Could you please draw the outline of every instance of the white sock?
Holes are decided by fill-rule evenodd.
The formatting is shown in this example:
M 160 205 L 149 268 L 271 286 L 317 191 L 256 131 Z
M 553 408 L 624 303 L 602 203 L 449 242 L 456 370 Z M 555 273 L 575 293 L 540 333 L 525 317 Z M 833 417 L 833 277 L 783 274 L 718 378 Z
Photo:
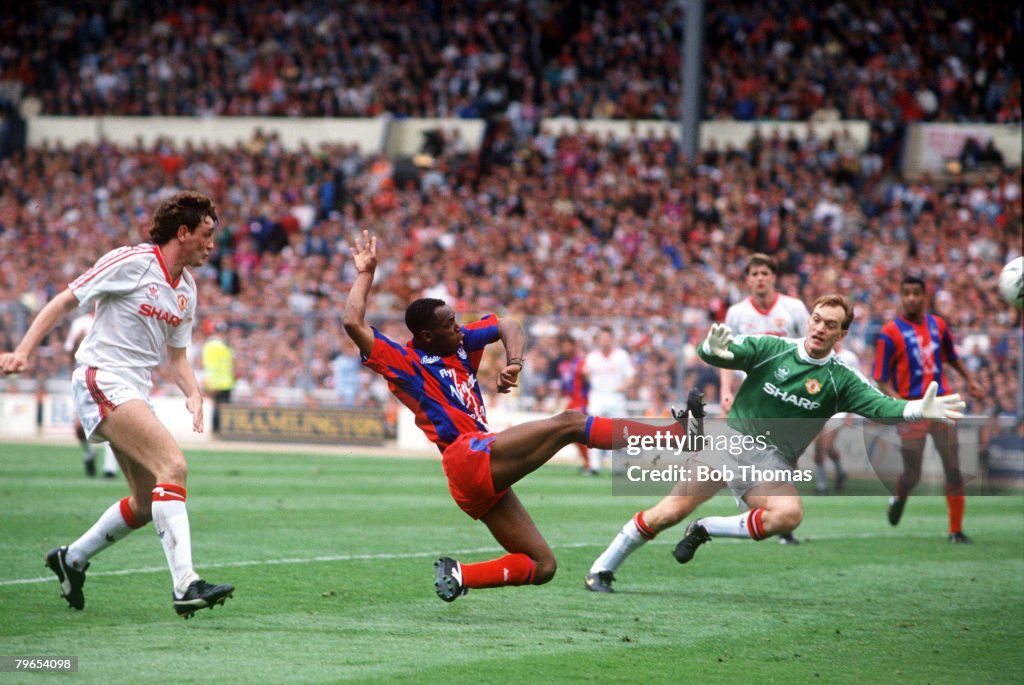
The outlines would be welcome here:
M 78 539 L 69 546 L 66 557 L 67 563 L 76 569 L 82 569 L 89 561 L 95 555 L 126 536 L 139 526 L 131 515 L 130 508 L 127 514 L 131 521 L 126 520 L 124 511 L 127 506 L 127 498 L 111 505 L 89 529 Z
M 591 449 L 588 455 L 589 466 L 590 470 L 597 472 L 601 470 L 604 451 L 605 450 Z
M 817 481 L 815 485 L 816 490 L 821 491 L 827 491 L 827 475 L 824 463 L 816 463 L 815 468 Z
M 820 464 L 814 464 L 814 470 L 818 475 L 818 480 L 823 481 L 828 477 L 825 471 L 825 462 L 821 462 Z
M 698 521 L 707 531 L 713 537 L 750 538 L 757 540 L 763 539 L 765 536 L 761 522 L 761 518 L 764 510 L 760 508 L 755 508 L 741 514 L 726 517 L 718 516 L 712 516 L 703 518 Z
M 638 514 L 628 521 L 616 536 L 608 547 L 595 561 L 588 572 L 595 573 L 606 571 L 614 572 L 632 552 L 640 547 L 653 537 L 653 535 L 644 535 L 639 531 L 637 519 Z
M 104 453 L 103 474 L 116 474 L 118 471 L 118 463 L 112 449 L 110 443 L 104 443 Z
M 159 484 L 153 489 L 152 510 L 153 522 L 163 547 L 173 581 L 176 596 L 181 597 L 190 584 L 200 578 L 193 570 L 192 564 L 189 522 L 185 503 L 186 497 L 186 488 L 167 484 Z

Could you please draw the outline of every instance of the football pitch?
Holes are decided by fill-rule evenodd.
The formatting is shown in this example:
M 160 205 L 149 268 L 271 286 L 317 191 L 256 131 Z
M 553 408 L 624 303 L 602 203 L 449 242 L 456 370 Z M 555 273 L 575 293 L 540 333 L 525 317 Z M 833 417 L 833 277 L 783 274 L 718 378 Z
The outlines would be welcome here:
M 209 581 L 237 586 L 227 604 L 184 621 L 175 615 L 164 555 L 151 524 L 94 558 L 85 584 L 86 608 L 80 613 L 68 608 L 42 558 L 48 549 L 74 540 L 111 503 L 128 493 L 124 482 L 85 479 L 77 446 L 0 445 L 0 656 L 77 656 L 77 674 L 2 674 L 2 682 L 138 682 L 154 677 L 197 683 L 464 682 L 1021 683 L 1024 665 L 1024 499 L 1017 497 L 968 498 L 964 527 L 976 545 L 948 545 L 943 497 L 911 498 L 899 528 L 888 526 L 882 497 L 807 497 L 799 547 L 715 539 L 687 566 L 679 566 L 670 554 L 684 527 L 673 528 L 632 556 L 620 570 L 613 595 L 588 593 L 581 582 L 590 564 L 634 511 L 653 505 L 654 497 L 612 497 L 610 478 L 582 478 L 574 467 L 549 464 L 515 488 L 557 554 L 559 573 L 548 586 L 474 590 L 450 605 L 434 595 L 432 561 L 442 553 L 473 562 L 497 556 L 498 549 L 483 525 L 467 518 L 449 498 L 439 461 L 314 455 L 296 451 L 272 454 L 189 450 L 188 502 L 196 569 Z M 732 498 L 716 497 L 701 513 L 734 514 Z

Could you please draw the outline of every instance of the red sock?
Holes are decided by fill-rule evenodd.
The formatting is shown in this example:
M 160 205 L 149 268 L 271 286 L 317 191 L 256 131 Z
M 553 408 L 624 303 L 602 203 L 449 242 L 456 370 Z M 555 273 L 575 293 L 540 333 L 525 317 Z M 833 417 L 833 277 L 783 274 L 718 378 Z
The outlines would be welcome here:
M 965 505 L 965 499 L 962 485 L 952 486 L 946 483 L 946 495 L 949 523 L 949 532 L 954 533 L 961 532 L 962 528 L 962 522 Z
M 646 540 L 652 540 L 658 533 L 647 525 L 642 512 L 637 512 L 633 518 L 633 522 L 641 537 Z
M 145 524 L 138 521 L 130 507 L 129 502 L 129 498 L 126 497 L 119 501 L 119 510 L 123 519 L 128 527 L 136 530 Z
M 631 436 L 652 436 L 670 434 L 682 437 L 686 435 L 685 428 L 678 423 L 662 426 L 624 419 L 613 419 L 595 416 L 588 418 L 586 426 L 586 444 L 591 448 L 607 450 L 619 449 L 627 447 L 627 439 Z
M 765 532 L 763 526 L 762 519 L 764 512 L 764 508 L 756 508 L 748 511 L 747 530 L 750 538 L 757 541 L 765 539 Z
M 533 580 L 535 565 L 533 560 L 525 554 L 518 553 L 508 555 L 489 561 L 471 564 L 462 564 L 463 584 L 465 588 L 485 588 L 523 585 L 528 584 Z

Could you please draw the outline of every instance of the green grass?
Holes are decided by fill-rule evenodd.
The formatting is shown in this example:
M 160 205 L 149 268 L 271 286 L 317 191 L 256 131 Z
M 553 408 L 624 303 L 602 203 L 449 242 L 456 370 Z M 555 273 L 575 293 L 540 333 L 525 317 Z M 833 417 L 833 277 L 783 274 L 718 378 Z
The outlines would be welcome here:
M 171 609 L 169 574 L 151 525 L 93 559 L 83 612 L 68 610 L 41 559 L 49 548 L 70 542 L 126 491 L 124 483 L 83 478 L 77 448 L 4 445 L 0 457 L 0 655 L 77 655 L 77 675 L 3 674 L 3 682 L 141 682 L 156 676 L 179 682 L 520 682 L 955 683 L 1020 682 L 1024 669 L 1024 501 L 1019 497 L 969 498 L 964 529 L 977 540 L 974 546 L 950 546 L 945 539 L 945 501 L 939 497 L 913 498 L 898 529 L 885 523 L 883 497 L 806 498 L 800 547 L 717 539 L 684 568 L 670 554 L 682 526 L 638 552 L 620 569 L 616 595 L 585 593 L 581 581 L 592 561 L 632 513 L 653 503 L 652 498 L 611 497 L 609 479 L 582 479 L 572 467 L 547 466 L 515 488 L 560 558 L 560 573 L 546 586 L 475 591 L 449 606 L 434 596 L 432 558 L 448 552 L 470 562 L 496 556 L 495 544 L 483 526 L 465 517 L 450 499 L 437 461 L 225 452 L 190 452 L 189 507 L 196 567 L 210 582 L 233 582 L 238 590 L 226 606 L 182 622 Z M 732 500 L 722 496 L 705 505 L 703 513 L 734 513 Z

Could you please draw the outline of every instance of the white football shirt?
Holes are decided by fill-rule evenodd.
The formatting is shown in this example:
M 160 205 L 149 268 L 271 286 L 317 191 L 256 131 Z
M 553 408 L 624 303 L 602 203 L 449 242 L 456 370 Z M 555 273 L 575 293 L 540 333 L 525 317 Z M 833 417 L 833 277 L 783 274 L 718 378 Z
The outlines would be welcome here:
M 587 354 L 584 360 L 584 369 L 590 384 L 590 394 L 592 398 L 594 394 L 608 394 L 621 392 L 621 388 L 626 386 L 635 374 L 635 368 L 628 353 L 623 348 L 613 348 L 607 357 L 601 350 L 593 350 Z
M 787 338 L 802 338 L 806 336 L 809 312 L 801 300 L 787 295 L 777 294 L 775 302 L 766 310 L 760 309 L 750 297 L 729 307 L 725 320 L 734 335 L 769 335 Z
M 119 248 L 101 257 L 94 266 L 69 284 L 69 288 L 82 306 L 95 303 L 94 324 L 76 354 L 76 361 L 81 365 L 118 373 L 127 380 L 147 389 L 151 388 L 151 370 L 160 363 L 166 346 L 186 349 L 191 343 L 192 329 L 196 304 L 196 286 L 187 269 L 173 282 L 159 247 L 145 243 L 138 245 Z

